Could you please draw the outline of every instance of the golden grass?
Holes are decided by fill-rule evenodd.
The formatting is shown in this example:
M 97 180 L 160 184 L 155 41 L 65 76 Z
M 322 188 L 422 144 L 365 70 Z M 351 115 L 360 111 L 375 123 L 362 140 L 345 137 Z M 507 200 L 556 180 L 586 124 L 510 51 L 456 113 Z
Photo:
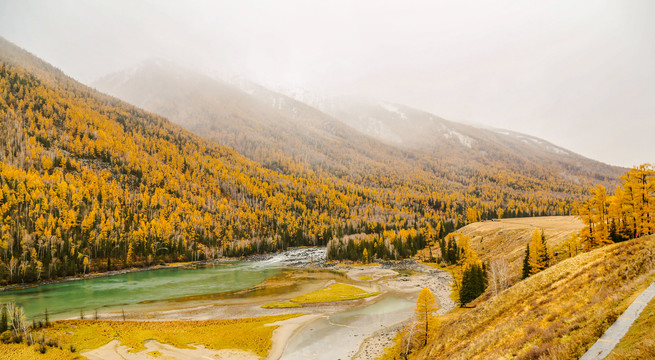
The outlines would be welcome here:
M 34 334 L 35 338 L 55 339 L 64 350 L 48 347 L 45 355 L 37 353 L 34 347 L 24 345 L 0 345 L 0 359 L 64 359 L 75 358 L 80 351 L 95 349 L 104 345 L 115 339 L 129 348 L 132 353 L 145 350 L 144 341 L 153 340 L 180 348 L 192 348 L 191 344 L 198 344 L 214 350 L 227 349 L 238 349 L 251 351 L 262 357 L 266 356 L 272 345 L 271 336 L 277 326 L 264 326 L 271 323 L 295 317 L 302 314 L 292 314 L 254 318 L 222 320 L 192 321 L 105 321 L 70 320 L 54 322 L 52 327 L 40 331 Z M 76 354 L 69 351 L 71 345 L 76 349 Z
M 401 348 L 402 342 L 402 338 L 404 335 L 403 331 L 397 333 L 393 340 L 393 345 L 386 348 L 382 355 L 378 356 L 377 360 L 396 360 L 404 358 L 398 354 L 405 353 L 406 348 L 404 349 Z
M 308 293 L 291 299 L 291 301 L 298 303 L 316 303 L 351 300 L 359 299 L 377 295 L 380 293 L 378 292 L 368 292 L 358 287 L 346 284 L 336 283 L 325 288 Z
M 76 353 L 72 353 L 66 349 L 60 349 L 56 347 L 52 348 L 48 347 L 46 353 L 42 354 L 38 352 L 37 345 L 29 346 L 25 344 L 4 344 L 0 343 L 0 359 L 5 360 L 15 360 L 19 359 L 30 360 L 65 360 L 88 359 Z
M 374 279 L 369 275 L 361 275 L 363 276 L 359 276 L 358 279 L 362 281 L 369 281 Z
M 282 302 L 275 302 L 267 304 L 262 305 L 261 307 L 264 308 L 293 308 L 302 307 L 302 304 L 290 301 L 286 301 Z
M 168 263 L 164 266 L 169 267 L 179 267 L 191 265 L 200 263 L 200 261 L 187 261 L 185 262 L 176 262 Z M 162 267 L 164 267 L 163 265 Z
M 629 331 L 620 341 L 609 356 L 605 359 L 610 360 L 654 359 L 655 359 L 655 298 L 653 298 L 642 312 L 637 320 L 633 324 Z
M 536 229 L 543 230 L 551 252 L 558 245 L 569 238 L 572 234 L 579 231 L 584 225 L 576 216 L 547 216 L 543 217 L 509 218 L 498 221 L 489 221 L 472 223 L 458 230 L 461 234 L 470 236 L 470 245 L 482 261 L 487 262 L 504 257 L 509 262 L 510 270 L 513 275 L 512 284 L 520 279 L 522 262 L 526 246 Z M 438 245 L 433 250 L 433 254 L 440 253 Z
M 369 292 L 356 286 L 339 283 L 335 283 L 325 288 L 321 289 L 293 298 L 288 301 L 280 302 L 274 302 L 260 306 L 263 308 L 285 308 L 302 307 L 302 304 L 319 303 L 353 300 L 374 296 L 380 294 L 380 292 Z
M 460 309 L 440 317 L 441 325 L 432 335 L 429 346 L 414 354 L 412 358 L 447 359 L 479 359 L 502 358 L 536 359 L 540 357 L 561 359 L 578 358 L 591 346 L 627 307 L 637 294 L 639 289 L 647 285 L 655 273 L 655 235 L 600 248 L 564 261 L 515 285 L 493 298 L 486 294 L 472 304 L 476 307 L 469 309 Z

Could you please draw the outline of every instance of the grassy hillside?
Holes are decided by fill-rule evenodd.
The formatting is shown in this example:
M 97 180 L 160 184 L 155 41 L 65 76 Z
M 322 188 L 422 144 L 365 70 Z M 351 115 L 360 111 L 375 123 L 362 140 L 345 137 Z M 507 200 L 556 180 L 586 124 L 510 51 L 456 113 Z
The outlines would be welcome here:
M 553 216 L 551 217 L 539 217 L 504 219 L 493 221 L 477 222 L 464 227 L 457 231 L 471 238 L 470 245 L 482 260 L 489 262 L 504 257 L 509 263 L 511 273 L 516 276 L 520 276 L 520 269 L 525 253 L 525 248 L 535 230 L 543 230 L 548 244 L 551 251 L 564 241 L 569 239 L 571 235 L 580 231 L 584 225 L 576 216 Z
M 459 309 L 441 317 L 439 327 L 432 335 L 428 346 L 412 356 L 417 359 L 476 359 L 507 358 L 530 359 L 546 358 L 553 359 L 568 359 L 580 357 L 627 307 L 632 300 L 655 278 L 655 236 L 649 236 L 600 248 L 563 261 L 550 268 L 516 284 L 495 297 L 477 300 L 473 308 Z

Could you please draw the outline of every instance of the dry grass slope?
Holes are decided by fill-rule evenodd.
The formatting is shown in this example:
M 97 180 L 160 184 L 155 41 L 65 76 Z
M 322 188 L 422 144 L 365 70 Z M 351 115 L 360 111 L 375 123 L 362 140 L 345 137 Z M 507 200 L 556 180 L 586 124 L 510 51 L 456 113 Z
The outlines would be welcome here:
M 519 276 L 526 245 L 530 240 L 535 230 L 543 229 L 550 249 L 552 249 L 566 240 L 574 233 L 579 231 L 583 227 L 583 223 L 575 216 L 549 216 L 545 217 L 513 218 L 494 221 L 477 222 L 466 226 L 458 231 L 471 237 L 470 245 L 483 261 L 491 261 L 503 257 L 509 262 L 512 274 Z
M 649 236 L 601 248 L 563 261 L 558 264 L 515 285 L 493 298 L 478 301 L 475 308 L 458 310 L 442 317 L 440 328 L 434 333 L 428 346 L 413 357 L 422 359 L 504 359 L 508 358 L 531 359 L 547 358 L 552 359 L 565 359 L 578 358 L 591 346 L 627 307 L 632 300 L 655 276 L 655 236 Z

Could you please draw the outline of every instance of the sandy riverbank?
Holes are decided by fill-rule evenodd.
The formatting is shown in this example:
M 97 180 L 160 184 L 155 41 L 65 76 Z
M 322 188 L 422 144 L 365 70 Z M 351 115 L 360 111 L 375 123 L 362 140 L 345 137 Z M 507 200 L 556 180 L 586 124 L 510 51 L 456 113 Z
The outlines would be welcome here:
M 257 355 L 249 351 L 234 349 L 211 350 L 201 345 L 195 345 L 190 349 L 183 349 L 151 340 L 144 342 L 146 349 L 138 352 L 130 352 L 128 347 L 121 345 L 118 340 L 113 340 L 106 344 L 96 349 L 79 353 L 91 360 L 152 360 L 152 358 L 186 360 L 206 359 L 254 360 L 261 359 Z
M 256 256 L 247 259 L 277 267 L 296 267 L 280 279 L 265 282 L 226 297 L 209 295 L 197 296 L 139 304 L 125 312 L 125 319 L 146 321 L 231 319 L 297 313 L 301 312 L 307 315 L 271 324 L 281 326 L 273 332 L 272 345 L 268 359 L 277 359 L 284 353 L 291 339 L 301 336 L 326 318 L 353 311 L 364 313 L 369 306 L 373 306 L 390 295 L 402 297 L 411 303 L 423 287 L 431 288 L 440 305 L 440 314 L 449 311 L 456 306 L 450 297 L 452 278 L 447 272 L 423 265 L 413 260 L 398 262 L 387 262 L 377 265 L 362 266 L 327 263 L 320 255 L 322 249 L 304 248 L 282 253 Z M 314 304 L 306 304 L 301 308 L 282 309 L 278 308 L 264 309 L 261 305 L 276 301 L 282 301 L 327 286 L 335 281 L 344 282 L 364 288 L 368 291 L 380 291 L 381 295 L 364 299 Z M 361 343 L 354 342 L 348 346 L 350 355 L 357 359 L 373 359 L 381 354 L 386 346 L 391 345 L 396 333 L 409 319 L 402 317 L 378 327 L 357 334 Z M 97 358 L 118 359 L 148 359 L 148 352 L 157 351 L 162 354 L 168 354 L 163 358 L 197 358 L 204 355 L 213 358 L 225 358 L 227 352 L 217 353 L 207 349 L 198 348 L 189 353 L 184 349 L 179 350 L 164 344 L 150 343 L 149 349 L 154 349 L 124 356 L 127 350 L 119 342 L 113 342 L 88 353 Z M 259 293 L 260 288 L 269 289 L 272 285 L 287 286 L 289 282 L 294 283 L 301 279 L 303 284 L 283 292 Z M 123 313 L 108 312 L 99 314 L 101 320 L 123 320 Z M 231 353 L 229 358 L 250 359 L 253 354 Z M 122 270 L 116 273 L 147 270 L 147 268 Z M 186 266 L 199 264 L 184 263 L 173 266 Z M 307 283 L 307 275 L 313 279 Z M 130 357 L 138 353 L 141 357 Z M 98 276 L 106 276 L 111 274 L 105 273 Z
M 266 326 L 278 326 L 278 328 L 274 331 L 272 337 L 272 347 L 266 359 L 269 360 L 276 360 L 280 358 L 289 340 L 295 332 L 304 325 L 324 315 L 325 314 L 311 314 L 272 323 Z

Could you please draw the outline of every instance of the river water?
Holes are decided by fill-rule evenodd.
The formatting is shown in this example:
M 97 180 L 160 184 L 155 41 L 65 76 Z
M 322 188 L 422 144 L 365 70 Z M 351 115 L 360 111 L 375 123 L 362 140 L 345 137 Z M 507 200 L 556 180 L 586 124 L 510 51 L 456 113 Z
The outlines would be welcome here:
M 280 272 L 284 268 L 312 261 L 324 261 L 325 248 L 301 248 L 262 257 L 261 261 L 234 261 L 179 268 L 169 268 L 141 271 L 88 279 L 63 282 L 0 292 L 0 304 L 11 302 L 23 307 L 28 320 L 43 320 L 46 307 L 51 320 L 79 317 L 81 311 L 88 318 L 92 318 L 94 312 L 120 311 L 138 303 L 150 302 L 211 294 L 216 294 L 249 288 Z
M 0 292 L 0 303 L 14 302 L 23 307 L 29 320 L 43 320 L 46 307 L 51 320 L 80 317 L 81 311 L 88 320 L 92 318 L 95 311 L 102 313 L 125 311 L 154 302 L 180 301 L 186 299 L 206 299 L 221 298 L 221 294 L 229 294 L 239 290 L 248 289 L 268 279 L 284 277 L 290 272 L 299 274 L 308 270 L 293 267 L 324 260 L 325 248 L 296 249 L 270 256 L 258 257 L 256 261 L 225 262 L 182 268 L 169 268 L 149 270 L 88 279 L 49 284 L 28 288 Z M 326 315 L 302 327 L 290 340 L 281 359 L 346 359 L 352 357 L 364 339 L 376 331 L 403 321 L 411 316 L 414 303 L 399 295 L 389 294 L 377 301 L 349 310 Z M 325 279 L 337 276 L 327 270 L 319 272 Z
M 290 360 L 320 360 L 349 359 L 354 356 L 363 340 L 376 331 L 395 325 L 408 319 L 413 313 L 415 303 L 397 295 L 391 295 L 371 305 L 353 310 L 332 314 L 318 319 L 306 325 L 292 337 L 286 347 L 281 359 Z
M 253 286 L 278 273 L 281 268 L 274 266 L 260 266 L 256 263 L 222 263 L 189 268 L 169 268 L 135 272 L 95 278 L 57 283 L 22 289 L 0 292 L 0 303 L 14 302 L 23 308 L 29 320 L 33 319 L 42 320 L 46 307 L 51 320 L 80 316 L 80 310 L 89 318 L 96 310 L 100 312 L 113 311 L 139 303 L 177 298 L 187 296 L 210 294 L 243 289 Z

